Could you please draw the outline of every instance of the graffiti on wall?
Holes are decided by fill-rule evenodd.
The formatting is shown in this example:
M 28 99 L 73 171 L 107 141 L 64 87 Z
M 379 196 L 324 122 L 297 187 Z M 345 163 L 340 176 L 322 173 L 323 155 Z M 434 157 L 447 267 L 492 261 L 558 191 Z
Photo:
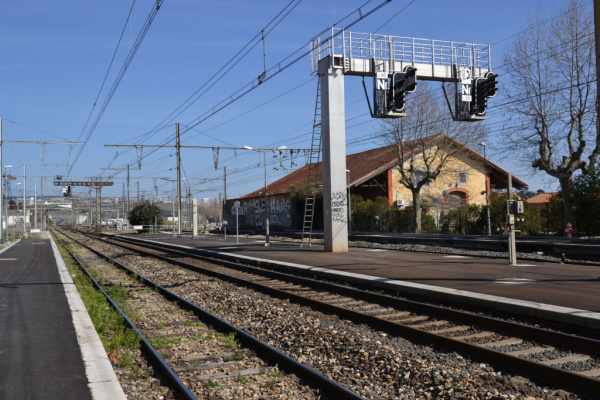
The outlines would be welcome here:
M 333 192 L 332 197 L 331 212 L 333 221 L 336 221 L 346 223 L 347 203 L 346 205 L 347 200 L 347 196 L 345 191 Z
M 241 224 L 250 224 L 256 227 L 262 227 L 264 224 L 264 215 L 266 208 L 266 202 L 264 198 L 254 198 L 256 199 L 241 200 L 241 207 L 238 215 L 245 218 L 239 220 Z M 291 226 L 291 213 L 292 203 L 289 198 L 273 196 L 275 197 L 269 197 L 269 204 L 270 224 L 274 225 Z M 232 215 L 236 215 L 232 210 Z

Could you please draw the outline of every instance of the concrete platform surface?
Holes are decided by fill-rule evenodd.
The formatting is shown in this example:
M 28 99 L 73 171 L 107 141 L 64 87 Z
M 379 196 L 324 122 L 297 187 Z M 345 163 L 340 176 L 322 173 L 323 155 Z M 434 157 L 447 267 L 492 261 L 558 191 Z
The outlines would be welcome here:
M 50 239 L 24 239 L 0 253 L 0 343 L 0 399 L 85 399 L 99 398 L 125 399 L 124 395 L 85 308 L 55 245 Z M 103 371 L 101 380 L 94 380 L 93 375 L 99 371 Z

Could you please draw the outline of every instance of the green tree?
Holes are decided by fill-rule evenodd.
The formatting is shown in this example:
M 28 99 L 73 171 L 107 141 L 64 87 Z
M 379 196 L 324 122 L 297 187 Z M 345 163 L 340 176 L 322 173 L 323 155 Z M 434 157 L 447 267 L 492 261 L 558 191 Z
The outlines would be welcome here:
M 587 173 L 576 176 L 573 180 L 573 202 L 575 206 L 575 221 L 566 221 L 569 222 L 575 222 L 575 227 L 578 234 L 595 235 L 600 234 L 600 167 L 596 166 L 595 168 L 589 170 Z
M 385 213 L 389 210 L 388 198 L 379 197 L 374 201 L 369 199 L 365 200 L 360 196 L 356 195 L 352 195 L 352 227 L 354 231 L 362 231 L 371 232 L 384 230 Z
M 400 174 L 399 182 L 412 193 L 413 224 L 412 229 L 414 233 L 421 233 L 424 203 L 421 194 L 422 187 L 433 182 L 441 175 L 451 170 L 452 160 L 460 153 L 464 151 L 464 146 L 472 146 L 481 142 L 488 130 L 485 125 L 475 123 L 451 121 L 447 116 L 448 111 L 444 100 L 430 89 L 427 82 L 419 82 L 419 88 L 417 94 L 412 96 L 407 103 L 407 117 L 395 119 L 382 119 L 378 134 L 386 142 L 398 145 L 398 170 Z
M 135 225 L 155 225 L 155 218 L 157 224 L 160 225 L 163 223 L 163 214 L 161 209 L 155 204 L 145 200 L 136 205 L 128 214 L 129 222 Z
M 506 234 L 507 197 L 506 193 L 493 192 L 490 196 L 490 217 L 492 234 Z M 537 210 L 517 195 L 513 193 L 513 200 L 518 201 L 523 201 L 524 205 L 524 213 L 519 216 L 524 221 L 516 223 L 517 235 L 540 235 L 538 223 Z
M 504 56 L 504 64 L 507 70 L 501 89 L 507 96 L 505 120 L 510 128 L 503 129 L 499 143 L 504 153 L 557 179 L 561 185 L 564 223 L 573 222 L 575 209 L 573 201 L 573 178 L 578 170 L 585 174 L 594 167 L 600 155 L 600 138 L 596 129 L 596 76 L 593 7 L 580 0 L 566 0 L 556 18 L 546 19 L 540 11 L 530 19 L 530 28 L 517 35 Z

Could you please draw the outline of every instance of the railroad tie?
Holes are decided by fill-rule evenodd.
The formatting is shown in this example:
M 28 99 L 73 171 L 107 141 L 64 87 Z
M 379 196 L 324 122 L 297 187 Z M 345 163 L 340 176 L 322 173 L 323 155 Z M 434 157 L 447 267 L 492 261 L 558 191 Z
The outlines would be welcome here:
M 246 370 L 241 370 L 219 373 L 211 374 L 192 377 L 187 380 L 190 380 L 203 382 L 222 379 L 227 379 L 233 377 L 235 378 L 240 376 L 257 375 L 261 373 L 261 369 L 248 369 Z
M 228 361 L 224 362 L 205 364 L 191 365 L 176 367 L 172 367 L 172 370 L 176 372 L 185 372 L 203 370 L 218 368 L 222 368 L 232 366 L 236 366 L 240 364 L 240 361 Z
M 380 317 L 381 319 L 390 320 L 397 318 L 409 316 L 411 312 L 405 311 L 401 312 L 399 312 L 391 314 L 383 315 Z
M 460 331 L 466 330 L 471 328 L 468 326 L 463 325 L 461 326 L 456 326 L 442 329 L 433 331 L 433 333 L 438 334 L 442 334 Z
M 582 375 L 589 377 L 600 377 L 600 368 L 598 368 L 594 369 L 585 371 L 578 372 Z
M 396 321 L 403 324 L 408 324 L 425 321 L 429 320 L 429 317 L 427 316 L 414 316 L 412 317 L 406 318 L 399 321 Z
M 538 353 L 546 351 L 550 351 L 554 350 L 554 348 L 550 346 L 546 347 L 534 347 L 526 349 L 509 352 L 507 354 L 514 356 L 528 355 L 531 354 Z
M 507 339 L 506 339 L 494 342 L 486 343 L 481 344 L 481 346 L 486 347 L 498 347 L 508 345 L 515 345 L 522 344 L 523 340 L 518 338 L 509 338 Z
M 452 338 L 452 339 L 464 341 L 469 339 L 482 338 L 494 335 L 496 334 L 494 332 L 484 331 L 485 332 L 481 332 L 468 335 L 453 337 Z
M 193 356 L 181 358 L 165 358 L 165 362 L 180 362 L 203 361 L 212 361 L 220 359 L 226 360 L 230 360 L 236 353 L 230 352 L 231 353 L 216 354 L 212 355 L 198 356 Z M 186 349 L 179 352 L 188 352 L 194 349 Z
M 430 321 L 414 326 L 416 328 L 435 327 L 446 325 L 449 323 L 448 321 L 444 320 L 436 320 L 434 321 Z
M 581 362 L 585 361 L 590 358 L 590 356 L 582 354 L 575 354 L 568 356 L 539 362 L 545 365 L 556 365 L 565 363 L 570 362 Z

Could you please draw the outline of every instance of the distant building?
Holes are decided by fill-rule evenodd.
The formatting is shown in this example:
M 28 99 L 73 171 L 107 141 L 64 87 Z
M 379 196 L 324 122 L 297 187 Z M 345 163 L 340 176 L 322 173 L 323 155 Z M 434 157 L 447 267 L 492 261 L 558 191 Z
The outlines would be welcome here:
M 463 145 L 463 150 L 453 155 L 446 170 L 434 181 L 422 188 L 421 195 L 423 199 L 432 203 L 440 203 L 440 211 L 467 204 L 485 205 L 486 174 L 488 178 L 489 189 L 506 189 L 509 172 L 468 147 Z M 400 208 L 413 205 L 411 192 L 400 183 L 398 146 L 394 144 L 346 156 L 346 169 L 350 171 L 347 187 L 353 195 L 359 195 L 363 198 L 374 200 L 379 197 L 387 198 L 389 205 Z M 286 229 L 302 229 L 304 201 L 297 201 L 290 196 L 290 190 L 307 181 L 307 167 L 304 166 L 268 185 L 270 225 Z M 240 226 L 262 229 L 265 209 L 264 187 L 236 199 L 228 199 L 225 209 L 225 218 L 230 226 L 235 226 L 235 214 L 231 211 L 235 201 L 240 201 L 240 210 L 238 215 Z M 314 229 L 321 229 L 322 203 L 317 199 Z M 512 186 L 517 190 L 527 187 L 527 183 L 512 174 Z M 319 185 L 322 181 L 322 162 L 317 166 Z
M 551 197 L 557 194 L 557 192 L 550 193 L 541 193 L 534 196 L 526 200 L 528 204 L 529 204 L 537 210 L 538 216 L 538 224 L 540 232 L 545 232 L 549 234 L 550 227 L 548 215 L 549 211 Z

